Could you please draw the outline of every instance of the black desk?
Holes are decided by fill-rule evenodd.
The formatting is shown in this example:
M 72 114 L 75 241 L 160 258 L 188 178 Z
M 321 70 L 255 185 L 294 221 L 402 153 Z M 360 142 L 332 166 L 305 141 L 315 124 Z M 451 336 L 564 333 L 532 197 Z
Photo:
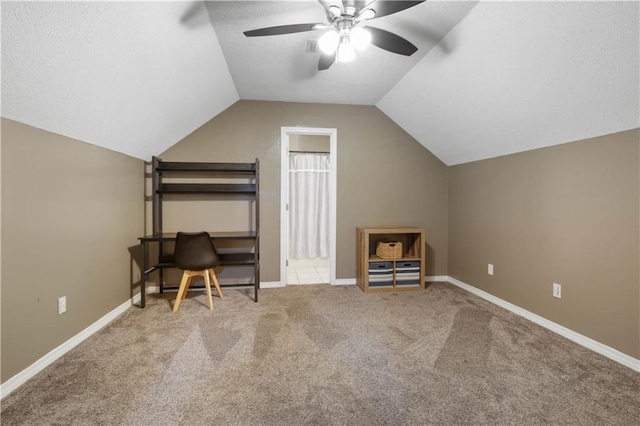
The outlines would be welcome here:
M 217 249 L 218 253 L 220 257 L 222 266 L 254 266 L 254 301 L 258 302 L 259 276 L 259 253 L 258 255 L 259 234 L 253 230 L 248 232 L 209 232 L 213 242 L 224 240 L 248 240 L 253 241 L 254 251 L 250 252 L 226 252 L 221 249 Z M 159 259 L 153 266 L 149 267 L 147 245 L 150 243 L 157 243 L 174 242 L 176 238 L 176 233 L 161 233 L 139 237 L 142 247 L 142 266 L 141 289 L 141 307 L 144 308 L 146 301 L 146 285 L 147 275 L 157 269 L 166 268 L 174 268 L 175 266 L 170 260 L 162 259 L 162 250 L 159 250 Z M 161 291 L 163 287 L 163 282 L 160 282 Z

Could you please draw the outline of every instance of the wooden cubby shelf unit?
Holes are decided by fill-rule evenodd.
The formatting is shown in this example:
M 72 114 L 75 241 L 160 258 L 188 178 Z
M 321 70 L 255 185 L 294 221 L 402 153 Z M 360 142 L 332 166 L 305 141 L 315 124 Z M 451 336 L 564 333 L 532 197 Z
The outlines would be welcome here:
M 425 286 L 425 248 L 426 234 L 424 228 L 412 227 L 382 226 L 378 227 L 356 227 L 357 253 L 357 264 L 356 283 L 365 292 L 407 291 L 424 290 Z M 378 242 L 402 242 L 402 257 L 390 259 L 379 257 L 376 252 Z

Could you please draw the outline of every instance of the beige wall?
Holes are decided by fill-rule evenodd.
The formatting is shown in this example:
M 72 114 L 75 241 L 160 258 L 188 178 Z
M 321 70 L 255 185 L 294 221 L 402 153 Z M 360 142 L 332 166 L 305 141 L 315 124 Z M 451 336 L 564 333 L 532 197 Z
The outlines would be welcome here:
M 427 231 L 427 275 L 449 275 L 640 359 L 640 275 L 639 268 L 640 210 L 640 154 L 638 130 L 448 168 L 374 107 L 240 101 L 160 156 L 167 161 L 261 161 L 262 281 L 279 281 L 280 126 L 338 128 L 338 237 L 337 278 L 355 278 L 355 227 L 393 224 L 423 226 Z M 2 119 L 1 195 L 2 383 L 131 297 L 131 284 L 139 279 L 139 270 L 131 258 L 140 252 L 136 242 L 143 229 L 143 161 L 8 120 Z M 240 227 L 248 225 L 246 202 L 222 209 L 194 211 L 192 206 L 209 206 L 209 202 L 195 199 L 170 210 L 165 230 Z M 56 298 L 67 295 L 69 312 L 57 316 Z M 563 299 L 551 298 L 551 282 L 563 284 Z M 486 275 L 487 262 L 495 264 L 495 276 Z
M 317 152 L 330 152 L 330 136 L 322 135 L 289 134 L 289 151 L 302 151 L 306 152 L 310 151 Z
M 639 191 L 639 133 L 638 129 L 602 137 L 451 167 L 449 173 L 449 275 L 636 358 L 640 358 Z M 554 282 L 562 284 L 562 299 L 552 298 L 552 286 Z M 495 276 L 487 275 L 487 263 L 495 264 Z
M 143 232 L 143 161 L 2 118 L 2 223 L 2 307 L 2 383 L 10 378 L 130 298 L 132 282 L 139 280 L 139 271 L 133 266 L 130 250 L 136 253 L 137 237 Z M 57 299 L 66 295 L 68 311 L 62 315 L 57 315 Z
M 280 136 L 281 126 L 336 128 L 338 133 L 337 168 L 337 279 L 355 278 L 355 226 L 382 225 L 412 225 L 426 228 L 428 249 L 427 275 L 445 275 L 447 266 L 447 167 L 375 107 L 250 101 L 239 101 L 160 156 L 165 161 L 198 161 L 249 162 L 258 157 L 260 161 L 261 245 L 261 281 L 279 281 L 280 233 Z M 184 228 L 214 229 L 228 223 L 232 230 L 246 224 L 246 206 L 238 206 L 239 212 L 235 213 L 221 206 L 219 211 L 208 211 L 205 202 L 200 201 L 201 209 L 195 213 L 193 208 L 167 206 L 166 230 L 174 231 Z

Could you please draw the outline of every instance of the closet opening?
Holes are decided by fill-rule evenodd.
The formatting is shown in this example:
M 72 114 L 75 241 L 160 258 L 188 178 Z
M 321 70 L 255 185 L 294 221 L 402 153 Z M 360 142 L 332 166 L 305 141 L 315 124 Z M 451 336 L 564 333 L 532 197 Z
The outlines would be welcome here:
M 324 284 L 335 284 L 335 260 L 336 186 L 336 156 L 337 134 L 336 129 L 298 128 L 282 128 L 281 151 L 281 205 L 281 285 Z

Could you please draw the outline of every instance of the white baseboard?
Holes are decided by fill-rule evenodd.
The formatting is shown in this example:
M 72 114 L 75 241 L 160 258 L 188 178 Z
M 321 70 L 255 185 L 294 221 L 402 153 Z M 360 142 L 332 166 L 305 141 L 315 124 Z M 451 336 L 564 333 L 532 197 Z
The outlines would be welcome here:
M 140 300 L 140 295 L 138 294 L 120 305 L 102 317 L 85 329 L 57 347 L 17 374 L 0 385 L 0 399 L 4 398 L 42 370 L 92 335 L 108 324 Z
M 486 292 L 449 276 L 446 276 L 446 281 L 454 285 L 478 296 L 488 301 L 512 312 L 552 331 L 578 344 L 602 355 L 636 371 L 640 373 L 640 360 L 632 357 L 617 350 L 571 330 L 567 328 L 501 299 Z
M 451 278 L 445 275 L 444 275 L 442 276 L 425 276 L 425 281 L 428 282 L 446 282 Z

